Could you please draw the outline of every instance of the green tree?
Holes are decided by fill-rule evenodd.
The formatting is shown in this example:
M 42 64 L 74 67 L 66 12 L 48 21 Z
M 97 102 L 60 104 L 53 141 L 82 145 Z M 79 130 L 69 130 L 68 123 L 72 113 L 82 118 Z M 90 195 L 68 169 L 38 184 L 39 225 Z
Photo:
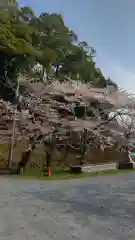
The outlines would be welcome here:
M 48 48 L 44 48 L 42 52 L 41 53 L 40 58 L 39 56 L 39 61 L 42 66 L 42 70 L 41 79 L 42 82 L 46 81 L 46 80 L 48 77 L 51 71 L 51 69 L 52 65 L 56 58 L 56 52 L 52 49 Z
M 106 81 L 106 85 L 114 87 L 115 89 L 119 89 L 118 88 L 117 84 L 113 82 L 109 77 Z
M 90 48 L 86 42 L 81 42 L 77 45 L 72 45 L 71 50 L 66 56 L 63 63 L 61 70 L 61 73 L 66 74 L 70 73 L 71 77 L 75 79 L 76 79 L 77 76 L 79 76 L 80 81 L 85 82 L 85 83 L 90 82 L 94 84 L 94 80 L 95 70 L 96 72 L 95 64 L 93 60 L 95 52 L 96 51 L 92 48 Z
M 56 70 L 56 75 L 58 75 L 59 71 L 65 57 L 69 51 L 71 43 L 76 41 L 77 40 L 77 36 L 76 35 L 73 31 L 69 30 L 67 26 L 65 26 L 63 18 L 60 14 L 55 14 L 43 13 L 37 18 L 33 18 L 32 20 L 32 24 L 37 30 L 37 34 L 33 35 L 33 44 L 37 47 L 42 51 L 44 52 L 44 60 L 45 58 L 45 51 L 47 56 L 46 58 L 48 58 L 48 52 L 50 51 L 51 59 L 54 60 L 50 62 L 52 62 L 52 67 L 53 65 Z M 45 50 L 47 49 L 51 49 L 51 50 L 47 51 Z M 52 53 L 53 50 L 53 55 Z
M 24 7 L 20 9 L 19 14 L 20 18 L 21 16 L 21 21 L 25 22 L 27 24 L 31 24 L 31 22 L 33 19 L 34 17 L 35 19 L 35 15 L 33 11 L 30 7 L 26 6 L 24 6 Z
M 27 24 L 19 18 L 20 14 L 20 10 L 17 4 L 17 2 L 13 2 L 11 5 L 12 1 L 7 1 L 4 10 L 1 9 L 0 16 L 0 22 L 1 20 L 0 29 L 0 60 L 1 64 L 0 75 L 0 82 L 1 94 L 4 94 L 5 90 L 7 94 L 9 92 L 13 92 L 13 87 L 16 81 L 18 73 L 22 71 L 26 68 L 26 63 L 29 64 L 27 60 L 28 60 L 30 55 L 36 58 L 39 54 L 38 50 L 32 45 L 32 34 L 34 30 L 31 26 Z M 11 85 L 10 83 L 11 89 L 9 86 L 8 82 L 10 81 Z M 8 11 L 6 11 L 7 7 Z
M 89 82 L 98 87 L 104 87 L 107 85 L 116 85 L 109 79 L 105 78 L 101 70 L 97 68 L 94 60 L 95 56 L 95 49 L 89 46 L 86 41 L 78 42 L 78 36 L 70 29 L 65 25 L 64 20 L 61 14 L 53 13 L 52 14 L 46 13 L 42 13 L 38 16 L 36 16 L 33 10 L 27 6 L 20 8 L 16 0 L 3 0 L 0 4 L 0 59 L 1 65 L 0 74 L 1 84 L 5 84 L 7 78 L 10 78 L 11 82 L 14 82 L 19 72 L 29 71 L 37 61 L 41 64 L 43 69 L 41 77 L 42 81 L 46 73 L 47 77 L 51 73 L 52 67 L 57 77 L 67 75 L 74 79 L 78 79 L 83 82 L 87 83 Z

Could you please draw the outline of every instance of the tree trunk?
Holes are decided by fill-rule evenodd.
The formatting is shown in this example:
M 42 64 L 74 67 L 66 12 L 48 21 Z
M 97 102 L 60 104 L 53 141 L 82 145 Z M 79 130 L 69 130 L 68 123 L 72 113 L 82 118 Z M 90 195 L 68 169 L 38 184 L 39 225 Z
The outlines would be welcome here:
M 80 161 L 80 165 L 84 165 L 85 161 L 85 157 L 87 153 L 87 142 L 88 134 L 87 129 L 84 129 L 84 131 L 81 136 L 80 143 L 81 156 Z
M 26 167 L 30 158 L 31 154 L 35 148 L 36 146 L 34 143 L 33 145 L 22 153 L 22 157 L 19 163 L 18 162 L 17 174 L 20 174 L 22 171 L 24 173 L 26 169 Z
M 84 163 L 82 158 L 80 161 L 80 165 L 83 165 Z
M 42 82 L 46 82 L 47 78 L 47 75 L 45 66 L 41 66 L 43 67 L 42 71 L 41 80 Z M 46 76 L 45 77 L 45 75 L 46 75 Z
M 9 150 L 8 163 L 8 168 L 11 169 L 12 163 L 13 154 L 15 139 L 16 122 L 17 107 L 16 105 L 15 108 L 13 118 L 12 130 L 12 134 L 10 146 Z M 19 94 L 19 88 L 20 86 L 19 81 L 19 77 L 17 80 L 16 95 L 16 101 L 18 100 Z
M 68 151 L 65 151 L 62 155 L 62 157 L 58 159 L 58 163 L 59 167 L 61 165 L 64 169 L 64 167 L 67 163 L 67 160 L 66 162 L 68 155 Z
M 47 152 L 46 153 L 46 166 L 47 168 L 50 167 L 51 163 L 51 154 Z
M 85 161 L 85 155 L 84 154 L 80 156 L 80 165 L 84 165 Z
M 59 65 L 57 65 L 56 68 L 56 73 L 55 71 L 56 76 L 58 76 L 59 70 Z
M 125 147 L 122 147 L 120 151 L 122 155 L 122 161 L 125 162 L 130 162 L 129 154 L 129 150 L 127 146 L 123 146 Z

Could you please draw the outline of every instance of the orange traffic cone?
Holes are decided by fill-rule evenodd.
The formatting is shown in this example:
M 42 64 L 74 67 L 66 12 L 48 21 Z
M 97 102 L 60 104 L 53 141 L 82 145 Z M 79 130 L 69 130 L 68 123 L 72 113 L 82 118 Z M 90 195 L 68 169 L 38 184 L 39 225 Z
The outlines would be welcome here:
M 51 175 L 51 169 L 52 168 L 48 167 L 48 177 L 52 176 Z

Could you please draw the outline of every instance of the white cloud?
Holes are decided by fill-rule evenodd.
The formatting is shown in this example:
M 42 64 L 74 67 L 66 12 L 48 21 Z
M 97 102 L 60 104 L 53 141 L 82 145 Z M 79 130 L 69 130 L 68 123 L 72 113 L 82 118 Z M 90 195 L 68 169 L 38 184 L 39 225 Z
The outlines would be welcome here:
M 114 59 L 111 59 L 107 56 L 103 54 L 99 53 L 98 52 L 96 62 L 98 67 L 100 67 L 105 75 L 107 76 L 105 77 L 109 77 L 120 86 L 120 87 L 125 89 L 129 91 L 130 93 L 135 94 L 135 72 L 132 72 L 126 69 L 124 69 L 118 61 Z

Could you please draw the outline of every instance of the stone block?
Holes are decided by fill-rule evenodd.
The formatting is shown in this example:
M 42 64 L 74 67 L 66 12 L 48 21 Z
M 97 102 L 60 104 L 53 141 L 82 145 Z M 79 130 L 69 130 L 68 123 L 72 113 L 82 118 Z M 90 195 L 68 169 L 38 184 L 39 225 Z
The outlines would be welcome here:
M 80 166 L 71 166 L 71 172 L 76 173 L 86 173 L 91 172 L 91 167 L 90 166 L 86 166 L 82 165 L 83 166 L 78 165 Z
M 118 164 L 117 162 L 117 167 L 116 165 L 117 169 L 122 170 L 133 170 L 134 166 L 133 168 L 133 163 L 129 162 L 119 162 Z

